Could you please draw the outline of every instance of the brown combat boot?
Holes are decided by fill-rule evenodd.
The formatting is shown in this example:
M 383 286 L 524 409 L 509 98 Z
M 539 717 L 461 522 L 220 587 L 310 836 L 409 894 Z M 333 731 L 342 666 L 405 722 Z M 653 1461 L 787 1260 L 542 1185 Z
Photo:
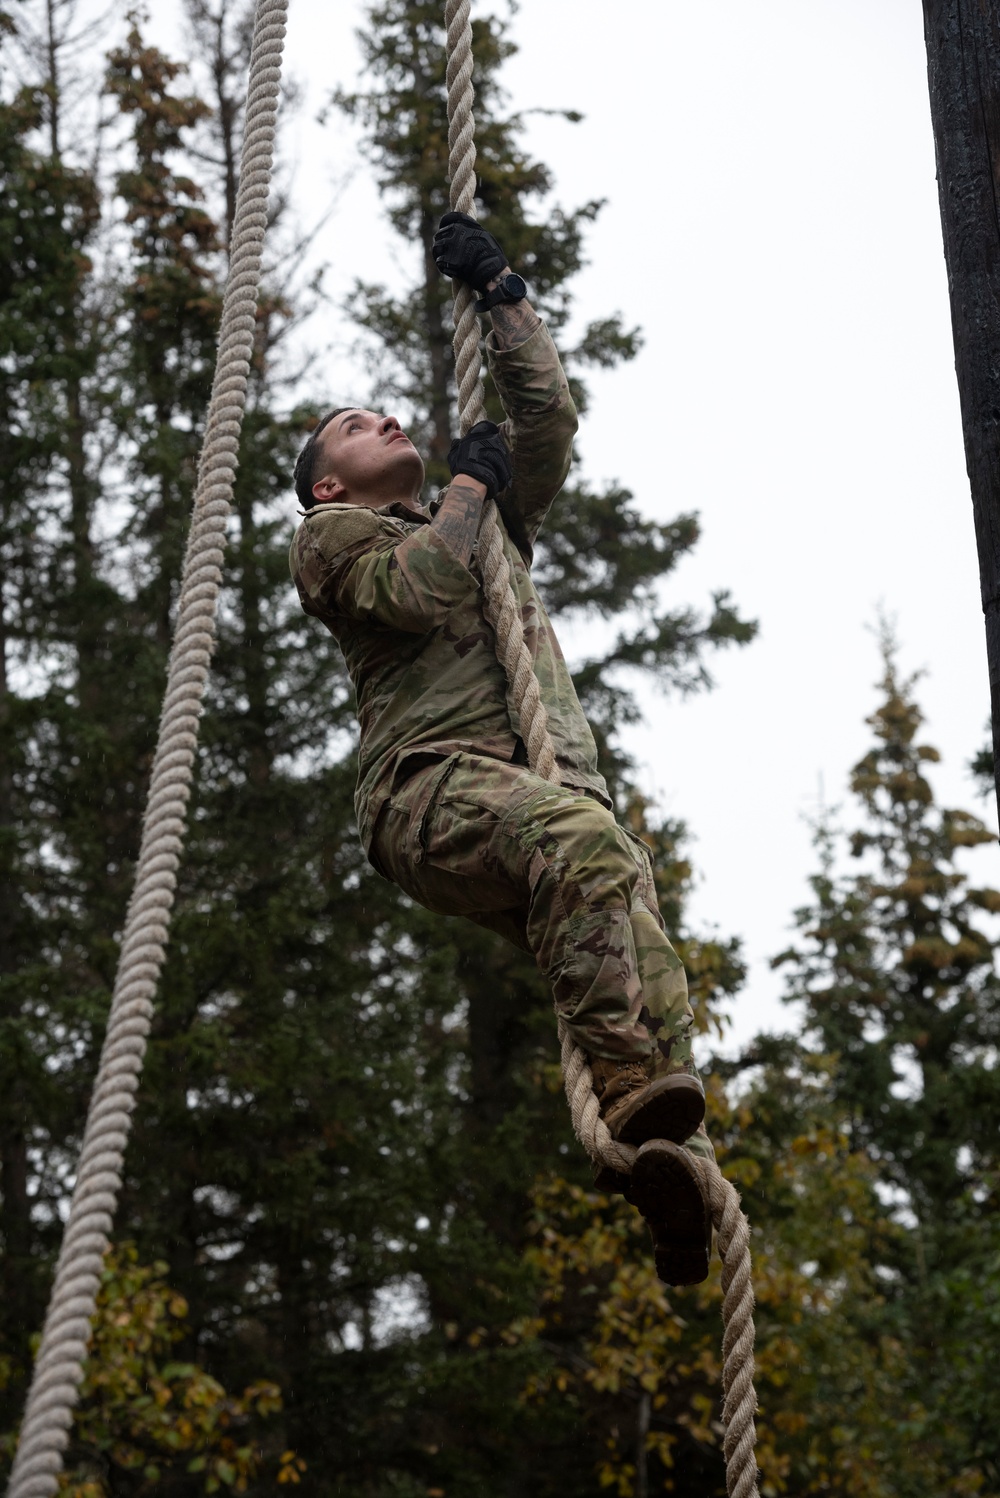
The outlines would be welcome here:
M 649 1063 L 638 1060 L 620 1060 L 591 1056 L 589 1062 L 602 1117 L 613 1137 L 620 1142 L 639 1145 L 650 1139 L 663 1139 L 680 1143 L 695 1132 L 705 1115 L 705 1095 L 700 1079 L 683 1070 L 650 1078 Z
M 636 1206 L 646 1221 L 651 1233 L 658 1277 L 667 1284 L 677 1286 L 698 1284 L 707 1278 L 712 1244 L 712 1224 L 710 1199 L 696 1160 L 687 1150 L 667 1140 L 655 1139 L 643 1144 L 638 1151 L 628 1183 L 627 1199 Z

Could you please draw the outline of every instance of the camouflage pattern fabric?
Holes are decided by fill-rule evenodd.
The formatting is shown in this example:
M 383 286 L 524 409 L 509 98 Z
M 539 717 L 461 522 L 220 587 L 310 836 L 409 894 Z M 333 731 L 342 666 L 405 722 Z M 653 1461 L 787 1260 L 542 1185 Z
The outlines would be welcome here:
M 693 1018 L 683 966 L 666 936 L 656 900 L 649 850 L 589 794 L 542 780 L 525 767 L 458 751 L 444 760 L 417 766 L 397 785 L 377 820 L 369 855 L 375 867 L 426 908 L 439 913 L 458 914 L 499 933 L 533 955 L 551 985 L 554 1008 L 580 1046 L 591 1055 L 650 1062 L 651 1076 L 683 1070 L 696 1075 L 691 1048 Z M 699 1152 L 710 1147 L 703 1131 L 691 1145 Z
M 692 1017 L 683 967 L 663 931 L 647 848 L 614 820 L 592 734 L 529 569 L 538 528 L 568 472 L 577 418 L 555 347 L 543 325 L 521 346 L 500 352 L 487 341 L 489 364 L 509 417 L 501 428 L 513 454 L 514 480 L 502 503 L 506 553 L 556 752 L 561 785 L 544 782 L 527 768 L 515 712 L 482 609 L 479 580 L 435 533 L 429 512 L 400 503 L 378 508 L 326 503 L 308 511 L 293 540 L 289 562 L 304 610 L 322 621 L 339 642 L 355 688 L 361 733 L 356 809 L 362 840 L 373 865 L 429 910 L 465 916 L 531 951 L 552 985 L 555 1008 L 579 1044 L 592 1055 L 650 1061 L 652 1071 L 695 1070 L 691 1056 Z M 702 1128 L 687 1146 L 709 1156 L 712 1149 Z
M 429 513 L 399 503 L 377 509 L 328 503 L 308 511 L 291 544 L 290 567 L 305 611 L 319 618 L 339 641 L 356 691 L 360 730 L 360 760 L 356 810 L 364 847 L 403 760 L 414 754 L 478 751 L 509 761 L 518 749 L 519 725 L 482 611 L 479 580 L 432 530 Z M 502 428 L 513 454 L 514 480 L 501 506 L 506 528 L 505 549 L 522 613 L 526 641 L 538 675 L 563 783 L 591 790 L 610 806 L 605 783 L 597 770 L 596 747 L 553 630 L 528 569 L 535 535 L 568 470 L 577 418 L 556 350 L 543 325 L 523 345 L 502 353 L 488 347 L 489 364 L 509 415 Z

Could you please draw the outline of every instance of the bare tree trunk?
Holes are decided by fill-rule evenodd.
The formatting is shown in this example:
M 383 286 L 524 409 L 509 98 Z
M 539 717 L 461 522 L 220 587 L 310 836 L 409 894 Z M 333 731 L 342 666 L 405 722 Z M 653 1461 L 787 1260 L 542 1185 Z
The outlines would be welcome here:
M 53 159 L 58 159 L 60 155 L 60 86 L 58 69 L 60 45 L 62 39 L 59 35 L 54 0 L 46 0 L 45 14 L 46 30 L 45 39 L 47 70 L 47 112 L 48 116 L 50 153 Z
M 1000 809 L 1000 215 L 1000 8 L 979 0 L 924 0 L 925 40 L 945 257 L 948 271 L 956 365 L 977 540 L 990 681 L 995 776 Z

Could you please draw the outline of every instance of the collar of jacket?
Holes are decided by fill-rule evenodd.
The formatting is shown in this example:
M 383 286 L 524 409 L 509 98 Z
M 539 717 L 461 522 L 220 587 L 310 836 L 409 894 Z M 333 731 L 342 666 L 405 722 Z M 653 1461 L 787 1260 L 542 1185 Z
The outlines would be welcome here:
M 419 523 L 429 523 L 441 504 L 441 496 L 437 496 L 426 509 L 417 510 L 401 502 L 394 501 L 387 505 L 379 507 L 368 507 L 338 504 L 334 501 L 317 504 L 307 510 L 300 509 L 299 513 L 304 519 L 326 508 L 352 509 L 361 508 L 371 508 L 373 513 L 386 515 Z

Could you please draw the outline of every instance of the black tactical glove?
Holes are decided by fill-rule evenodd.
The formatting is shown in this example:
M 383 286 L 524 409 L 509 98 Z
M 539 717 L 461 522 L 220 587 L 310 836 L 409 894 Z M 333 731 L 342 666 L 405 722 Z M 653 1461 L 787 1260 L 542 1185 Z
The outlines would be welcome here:
M 488 282 L 497 277 L 507 264 L 504 253 L 496 239 L 467 214 L 453 211 L 444 214 L 433 239 L 432 252 L 438 270 L 443 274 L 463 282 L 481 292 L 485 290 Z
M 448 455 L 448 464 L 453 477 L 463 473 L 486 485 L 487 498 L 493 499 L 510 485 L 513 475 L 510 451 L 496 424 L 485 419 L 474 425 L 466 435 L 452 442 Z

